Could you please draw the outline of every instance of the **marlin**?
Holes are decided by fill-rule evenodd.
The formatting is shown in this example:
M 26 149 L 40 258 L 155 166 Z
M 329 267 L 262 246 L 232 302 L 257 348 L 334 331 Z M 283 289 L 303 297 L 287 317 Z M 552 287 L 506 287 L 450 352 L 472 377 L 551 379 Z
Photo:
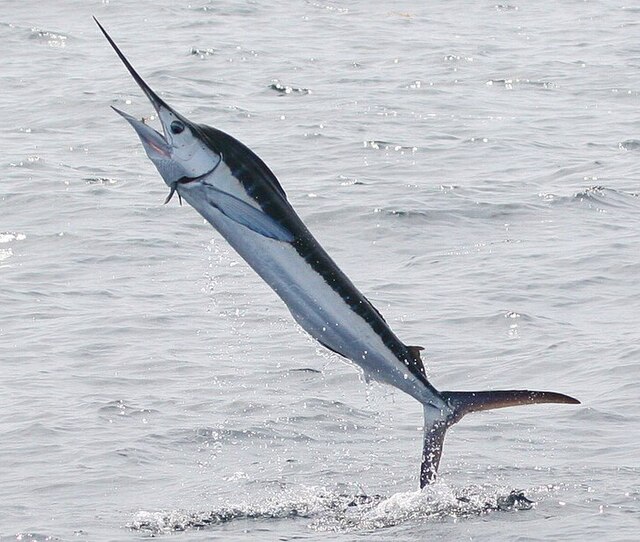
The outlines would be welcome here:
M 548 403 L 580 404 L 578 400 L 560 393 L 524 390 L 487 391 L 439 391 L 429 382 L 420 353 L 422 347 L 406 345 L 398 338 L 378 310 L 354 285 L 319 244 L 293 209 L 279 181 L 264 162 L 248 147 L 223 131 L 190 121 L 171 107 L 145 83 L 100 23 L 95 21 L 129 72 L 154 107 L 162 127 L 163 134 L 130 115 L 114 108 L 136 131 L 149 158 L 154 164 L 170 191 L 165 203 L 175 194 L 186 201 L 212 225 L 283 301 L 298 324 L 324 347 L 359 366 L 365 377 L 395 387 L 420 402 L 424 412 L 424 436 L 420 478 L 420 488 L 435 481 L 447 429 L 471 412 L 521 405 Z

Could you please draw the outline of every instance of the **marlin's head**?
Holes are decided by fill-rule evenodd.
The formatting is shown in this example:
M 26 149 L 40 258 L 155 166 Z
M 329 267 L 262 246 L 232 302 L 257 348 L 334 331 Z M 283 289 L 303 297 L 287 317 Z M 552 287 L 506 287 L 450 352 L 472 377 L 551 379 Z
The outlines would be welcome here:
M 114 107 L 112 108 L 130 123 L 138 135 L 149 158 L 154 164 L 171 191 L 166 201 L 169 201 L 179 185 L 199 180 L 213 171 L 223 158 L 201 138 L 199 126 L 190 121 L 164 102 L 145 82 L 135 70 L 100 23 L 93 18 L 134 79 L 151 102 L 156 111 L 164 132 L 160 133 L 142 121 Z

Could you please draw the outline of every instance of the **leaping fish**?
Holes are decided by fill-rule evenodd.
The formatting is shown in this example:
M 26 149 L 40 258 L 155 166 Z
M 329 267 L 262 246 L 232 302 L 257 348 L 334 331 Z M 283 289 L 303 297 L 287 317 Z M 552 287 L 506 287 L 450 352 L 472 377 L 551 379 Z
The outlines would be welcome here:
M 521 405 L 544 403 L 580 404 L 577 399 L 555 392 L 520 390 L 494 391 L 439 391 L 428 380 L 420 353 L 421 347 L 406 345 L 396 336 L 380 313 L 354 285 L 319 244 L 293 209 L 279 181 L 264 162 L 248 147 L 223 131 L 190 121 L 167 104 L 142 79 L 97 19 L 96 23 L 131 75 L 155 108 L 163 130 L 162 134 L 127 113 L 114 108 L 136 131 L 148 156 L 170 189 L 168 202 L 175 193 L 187 202 L 213 226 L 284 302 L 296 322 L 324 347 L 359 366 L 366 377 L 396 387 L 421 403 L 424 411 L 424 436 L 420 478 L 420 488 L 435 481 L 447 429 L 471 412 Z

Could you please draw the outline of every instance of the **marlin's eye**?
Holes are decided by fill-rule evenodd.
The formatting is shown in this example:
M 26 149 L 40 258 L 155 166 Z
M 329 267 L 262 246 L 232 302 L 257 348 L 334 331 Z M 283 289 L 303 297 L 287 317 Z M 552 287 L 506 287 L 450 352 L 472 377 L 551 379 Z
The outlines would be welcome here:
M 173 121 L 170 126 L 171 132 L 176 135 L 181 133 L 184 131 L 185 127 L 183 123 L 179 121 Z

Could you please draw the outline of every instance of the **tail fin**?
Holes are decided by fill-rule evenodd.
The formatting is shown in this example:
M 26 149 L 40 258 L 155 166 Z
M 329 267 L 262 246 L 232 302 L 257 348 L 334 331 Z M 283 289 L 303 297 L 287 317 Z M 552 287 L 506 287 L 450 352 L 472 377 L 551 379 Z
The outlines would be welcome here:
M 551 392 L 520 390 L 500 391 L 460 392 L 451 391 L 441 393 L 442 397 L 449 407 L 448 412 L 436 408 L 431 404 L 424 404 L 424 440 L 420 480 L 420 488 L 435 481 L 444 441 L 446 430 L 467 414 L 472 412 L 530 404 L 551 403 L 580 404 L 578 400 L 563 394 Z

